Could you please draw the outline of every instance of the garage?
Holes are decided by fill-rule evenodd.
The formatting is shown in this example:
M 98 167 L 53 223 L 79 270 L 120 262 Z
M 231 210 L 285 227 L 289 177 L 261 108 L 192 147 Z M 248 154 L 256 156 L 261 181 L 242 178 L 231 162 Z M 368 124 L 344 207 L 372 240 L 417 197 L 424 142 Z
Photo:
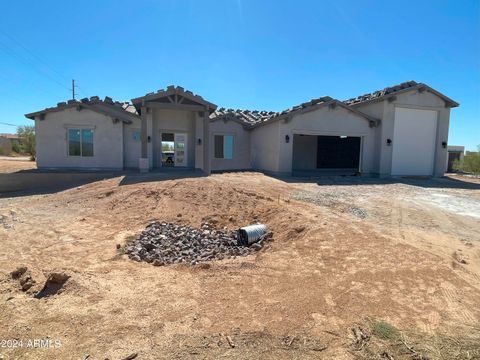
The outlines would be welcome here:
M 395 111 L 392 162 L 392 166 L 391 175 L 402 175 L 429 176 L 433 175 L 436 137 L 437 119 L 437 112 L 430 110 L 423 110 L 397 107 Z
M 361 141 L 361 137 L 355 136 L 347 136 L 317 135 L 295 134 L 293 144 L 292 170 L 297 175 L 308 174 L 314 172 L 320 172 L 323 174 L 335 174 L 350 175 L 358 173 L 360 168 Z

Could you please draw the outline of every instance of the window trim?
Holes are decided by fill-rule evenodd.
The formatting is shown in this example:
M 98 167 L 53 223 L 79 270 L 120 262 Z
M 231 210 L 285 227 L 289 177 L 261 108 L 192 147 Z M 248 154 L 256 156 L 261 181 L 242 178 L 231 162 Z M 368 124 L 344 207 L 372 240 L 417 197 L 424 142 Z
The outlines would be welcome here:
M 229 161 L 235 159 L 235 134 L 233 133 L 213 133 L 213 157 L 214 159 L 225 160 Z M 215 146 L 215 136 L 220 136 L 224 137 L 227 136 L 231 136 L 232 138 L 232 157 L 230 158 L 220 157 L 216 157 Z M 223 156 L 225 156 L 224 147 L 223 150 Z M 223 146 L 225 146 L 225 143 L 223 139 Z
M 66 134 L 66 147 L 67 157 L 78 158 L 92 158 L 95 156 L 94 145 L 94 140 L 95 126 L 85 126 L 67 125 L 69 126 L 65 126 Z M 78 130 L 80 133 L 80 155 L 71 155 L 70 152 L 70 146 L 69 141 L 70 143 L 69 131 L 71 130 Z M 90 130 L 92 133 L 92 155 L 90 156 L 84 156 L 83 153 L 82 137 L 83 138 L 82 130 Z

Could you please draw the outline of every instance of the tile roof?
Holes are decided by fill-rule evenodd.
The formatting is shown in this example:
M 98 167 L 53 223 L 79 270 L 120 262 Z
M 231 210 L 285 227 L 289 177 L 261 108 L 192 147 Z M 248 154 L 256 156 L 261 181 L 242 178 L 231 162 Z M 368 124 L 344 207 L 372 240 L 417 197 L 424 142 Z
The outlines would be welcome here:
M 134 106 L 127 102 L 123 102 L 113 101 L 108 95 L 103 101 L 97 96 L 93 96 L 89 98 L 84 98 L 79 101 L 74 99 L 64 102 L 60 102 L 54 107 L 46 108 L 42 110 L 27 114 L 25 116 L 33 120 L 37 116 L 41 116 L 51 112 L 55 112 L 70 108 L 76 108 L 80 110 L 84 108 L 99 112 L 111 117 L 130 124 L 134 118 L 139 118 L 139 117 Z
M 418 83 L 412 80 L 400 84 L 384 88 L 384 89 L 345 100 L 344 103 L 349 106 L 370 102 L 378 100 L 383 100 L 385 97 L 392 96 L 400 92 L 416 89 L 420 90 L 427 90 L 443 99 L 448 107 L 455 107 L 459 105 L 459 104 L 446 96 L 435 90 L 429 86 L 423 83 Z
M 350 106 L 351 105 L 357 104 L 372 100 L 381 98 L 387 95 L 392 94 L 401 90 L 408 89 L 419 84 L 415 81 L 408 81 L 400 84 L 384 88 L 384 89 L 362 95 L 352 98 L 345 100 L 344 103 Z
M 211 122 L 219 119 L 230 120 L 235 120 L 248 127 L 255 126 L 272 121 L 276 119 L 280 119 L 292 113 L 309 108 L 313 106 L 322 104 L 333 101 L 332 97 L 326 96 L 310 100 L 279 112 L 269 111 L 230 109 L 221 108 L 212 113 L 210 116 Z
M 246 125 L 253 125 L 257 123 L 266 121 L 279 113 L 271 111 L 247 110 L 219 108 L 210 115 L 211 121 L 220 119 L 229 120 L 236 120 Z
M 136 105 L 136 106 L 143 101 L 152 101 L 161 98 L 167 97 L 173 95 L 179 95 L 189 100 L 209 107 L 212 111 L 216 109 L 217 105 L 207 101 L 202 96 L 195 94 L 191 91 L 187 90 L 180 86 L 169 85 L 166 89 L 160 89 L 155 92 L 150 92 L 143 96 L 132 99 L 132 103 Z

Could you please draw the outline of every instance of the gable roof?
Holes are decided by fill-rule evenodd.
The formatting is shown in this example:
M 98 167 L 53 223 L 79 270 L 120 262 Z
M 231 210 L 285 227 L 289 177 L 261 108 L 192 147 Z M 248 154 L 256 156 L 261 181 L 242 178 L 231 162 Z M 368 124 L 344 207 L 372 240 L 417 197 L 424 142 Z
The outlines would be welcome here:
M 131 100 L 135 107 L 139 108 L 143 102 L 148 101 L 160 101 L 163 99 L 167 100 L 164 102 L 176 102 L 173 98 L 179 96 L 183 98 L 182 103 L 186 105 L 191 104 L 197 104 L 205 106 L 212 112 L 217 108 L 217 105 L 207 101 L 199 95 L 197 95 L 190 91 L 183 88 L 184 87 L 170 85 L 165 89 L 161 89 L 156 92 L 150 92 L 143 96 L 135 98 Z
M 460 104 L 456 102 L 439 92 L 427 85 L 423 83 L 418 83 L 412 80 L 396 85 L 384 88 L 384 89 L 345 100 L 344 103 L 350 106 L 372 102 L 385 100 L 384 99 L 397 94 L 413 90 L 417 90 L 422 91 L 426 90 L 434 94 L 443 99 L 448 107 L 456 107 Z
M 228 121 L 232 120 L 243 124 L 247 128 L 252 128 L 260 126 L 279 120 L 290 118 L 291 116 L 315 110 L 325 106 L 329 106 L 333 107 L 338 106 L 363 117 L 370 122 L 371 126 L 376 126 L 379 122 L 379 120 L 348 106 L 340 101 L 324 95 L 323 97 L 317 98 L 311 100 L 292 107 L 279 112 L 267 111 L 260 111 L 238 110 L 221 108 L 210 115 L 211 122 L 222 119 Z
M 115 120 L 115 119 L 123 122 L 129 124 L 135 119 L 140 118 L 133 106 L 127 102 L 123 102 L 113 101 L 109 96 L 102 100 L 97 96 L 93 96 L 89 98 L 84 98 L 79 101 L 73 99 L 66 102 L 59 102 L 57 106 L 48 108 L 35 112 L 25 114 L 25 117 L 34 120 L 37 115 L 41 117 L 48 113 L 62 111 L 71 108 L 75 108 L 80 111 L 85 108 L 111 117 Z

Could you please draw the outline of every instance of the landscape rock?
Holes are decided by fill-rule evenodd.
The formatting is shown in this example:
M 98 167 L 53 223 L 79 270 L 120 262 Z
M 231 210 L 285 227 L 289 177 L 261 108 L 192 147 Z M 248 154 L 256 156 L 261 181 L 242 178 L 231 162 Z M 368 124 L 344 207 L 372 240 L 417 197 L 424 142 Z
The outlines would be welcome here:
M 126 246 L 125 252 L 131 260 L 138 261 L 143 261 L 151 263 L 155 266 L 183 263 L 194 265 L 200 262 L 210 261 L 215 259 L 219 260 L 233 258 L 240 256 L 246 256 L 263 248 L 263 243 L 271 240 L 272 234 L 270 233 L 263 237 L 260 242 L 253 244 L 249 247 L 237 246 L 237 236 L 236 231 L 232 231 L 215 229 L 210 223 L 203 223 L 200 229 L 193 228 L 188 226 L 170 223 L 151 222 L 147 226 L 145 230 L 137 237 L 135 241 Z
M 18 266 L 17 269 L 11 272 L 11 276 L 13 279 L 17 279 L 19 278 L 28 270 L 26 266 Z

